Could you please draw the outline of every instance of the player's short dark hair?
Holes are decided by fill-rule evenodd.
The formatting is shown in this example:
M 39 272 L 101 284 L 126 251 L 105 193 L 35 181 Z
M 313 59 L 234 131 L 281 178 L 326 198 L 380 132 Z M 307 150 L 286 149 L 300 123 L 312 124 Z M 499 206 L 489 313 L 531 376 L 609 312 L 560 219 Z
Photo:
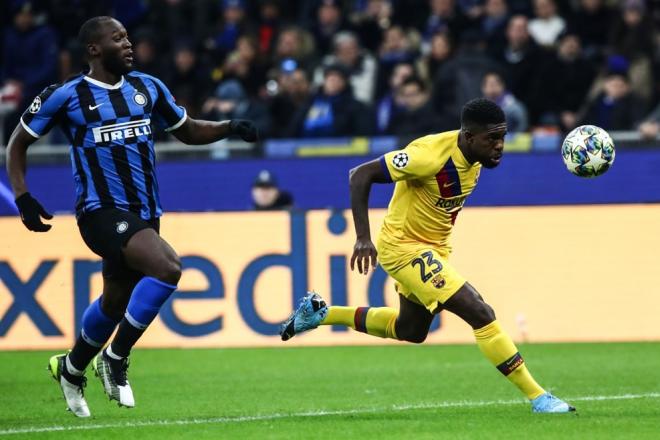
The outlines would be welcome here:
M 502 109 L 493 101 L 483 98 L 477 98 L 472 100 L 471 100 L 464 105 L 461 115 L 461 123 L 464 128 L 473 127 L 477 126 L 482 127 L 491 124 L 498 124 L 505 123 L 506 121 L 505 115 Z
M 93 43 L 98 41 L 101 35 L 102 25 L 109 21 L 114 20 L 114 18 L 109 16 L 99 16 L 88 19 L 86 22 L 84 22 L 79 31 L 78 38 L 79 42 L 84 46 L 88 44 Z

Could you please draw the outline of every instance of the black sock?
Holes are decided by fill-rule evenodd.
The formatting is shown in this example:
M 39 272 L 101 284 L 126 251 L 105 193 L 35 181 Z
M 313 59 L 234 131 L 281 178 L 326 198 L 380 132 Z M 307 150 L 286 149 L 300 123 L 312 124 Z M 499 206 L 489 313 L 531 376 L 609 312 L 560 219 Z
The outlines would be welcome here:
M 124 317 L 120 323 L 116 334 L 111 344 L 111 349 L 114 354 L 123 358 L 128 357 L 132 348 L 142 335 L 145 329 L 139 329 L 130 324 L 130 322 Z
M 77 339 L 72 351 L 68 355 L 69 360 L 73 366 L 75 368 L 81 371 L 84 371 L 94 357 L 101 349 L 101 347 L 92 345 L 85 341 L 81 334 Z

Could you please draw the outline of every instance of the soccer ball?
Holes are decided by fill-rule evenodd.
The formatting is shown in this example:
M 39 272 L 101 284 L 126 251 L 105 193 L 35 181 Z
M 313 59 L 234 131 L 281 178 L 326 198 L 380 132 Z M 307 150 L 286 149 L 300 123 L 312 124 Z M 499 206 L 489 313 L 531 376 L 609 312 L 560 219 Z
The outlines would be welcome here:
M 572 173 L 580 177 L 595 177 L 603 174 L 610 168 L 615 158 L 615 149 L 614 144 L 610 136 L 606 131 L 599 127 L 591 125 L 584 125 L 576 128 L 567 135 L 562 144 L 561 151 L 563 160 L 568 170 Z

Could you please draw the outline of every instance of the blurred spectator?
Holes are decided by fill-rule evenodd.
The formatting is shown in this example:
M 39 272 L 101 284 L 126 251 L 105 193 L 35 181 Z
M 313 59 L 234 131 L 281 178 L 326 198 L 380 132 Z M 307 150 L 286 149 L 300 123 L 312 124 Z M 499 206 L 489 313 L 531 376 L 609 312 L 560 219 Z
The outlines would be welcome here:
M 525 106 L 513 96 L 510 92 L 506 90 L 506 86 L 503 79 L 499 73 L 495 72 L 489 72 L 484 77 L 482 81 L 482 92 L 484 97 L 498 104 L 505 113 L 507 125 L 507 129 L 509 133 L 516 133 L 528 130 L 528 121 L 527 112 Z
M 585 101 L 588 92 L 594 80 L 596 72 L 591 63 L 583 55 L 579 37 L 575 34 L 567 33 L 560 37 L 557 53 L 548 64 L 544 74 L 546 95 L 547 109 L 554 114 L 552 123 L 561 125 L 564 130 L 574 127 L 577 113 Z
M 269 109 L 272 120 L 272 128 L 271 132 L 273 137 L 290 137 L 295 135 L 295 127 L 291 127 L 292 121 L 292 116 L 300 112 L 308 103 L 311 92 L 310 83 L 305 70 L 295 67 L 291 67 L 280 70 L 275 86 L 276 86 L 275 94 L 270 101 Z
M 159 53 L 157 46 L 156 38 L 152 32 L 147 30 L 136 32 L 134 37 L 128 37 L 132 39 L 134 58 L 134 69 L 161 78 L 164 74 L 165 67 L 162 62 L 163 57 Z
M 470 26 L 469 19 L 463 15 L 459 8 L 456 7 L 454 0 L 429 0 L 431 12 L 424 27 L 423 36 L 425 42 L 429 43 L 433 35 L 439 32 L 448 32 L 454 39 L 458 39 L 462 32 Z
M 351 15 L 351 23 L 364 47 L 371 52 L 376 52 L 382 41 L 384 32 L 392 25 L 394 9 L 391 0 L 367 0 L 364 9 Z
M 508 7 L 506 0 L 486 0 L 484 7 L 484 13 L 481 19 L 480 28 L 483 35 L 487 42 L 489 53 L 500 53 L 506 45 L 506 28 L 509 16 Z
M 620 73 L 616 72 L 608 75 L 603 84 L 603 90 L 595 99 L 588 103 L 577 125 L 588 124 L 594 124 L 606 130 L 618 131 L 635 129 L 637 125 L 643 116 L 643 104 L 640 99 L 631 92 L 627 77 Z
M 370 109 L 355 99 L 348 81 L 350 75 L 342 65 L 326 66 L 323 85 L 313 98 L 310 103 L 299 112 L 294 119 L 295 135 L 306 137 L 359 136 L 372 134 Z
M 419 59 L 417 63 L 417 67 L 422 77 L 425 81 L 432 81 L 435 77 L 439 69 L 451 59 L 453 50 L 451 41 L 449 35 L 446 33 L 437 33 L 432 37 L 431 42 L 430 51 Z
M 534 0 L 534 9 L 535 17 L 529 21 L 529 32 L 536 43 L 542 46 L 553 46 L 559 36 L 566 26 L 565 20 L 557 14 L 557 6 L 554 0 Z
M 278 36 L 275 47 L 275 51 L 273 55 L 273 65 L 279 65 L 285 60 L 292 59 L 296 61 L 299 66 L 311 72 L 315 64 L 314 56 L 315 50 L 313 39 L 309 33 L 298 27 L 292 26 L 283 29 Z
M 311 31 L 314 37 L 317 50 L 322 54 L 329 53 L 332 49 L 332 44 L 334 35 L 342 30 L 348 30 L 348 24 L 345 22 L 340 3 L 338 0 L 320 0 L 316 15 L 316 20 Z
M 655 34 L 650 16 L 646 10 L 644 0 L 625 0 L 622 4 L 622 16 L 619 17 L 611 31 L 611 45 L 613 53 L 625 56 L 630 63 L 628 75 L 635 93 L 646 100 L 650 99 L 653 92 L 653 77 L 651 61 L 654 51 L 654 40 Z
M 322 65 L 316 69 L 314 81 L 316 85 L 323 82 L 323 71 L 326 66 L 337 64 L 342 64 L 349 72 L 350 83 L 352 87 L 355 98 L 366 104 L 371 104 L 373 100 L 375 89 L 377 62 L 373 56 L 361 48 L 357 37 L 353 32 L 347 31 L 343 31 L 334 36 L 333 43 L 334 50 L 331 55 L 327 55 L 323 60 Z
M 261 0 L 259 3 L 259 21 L 257 30 L 258 32 L 258 48 L 259 54 L 263 55 L 270 54 L 273 48 L 275 39 L 280 29 L 281 23 L 280 13 L 281 13 L 279 0 Z
M 656 139 L 660 131 L 660 104 L 658 104 L 654 110 L 650 113 L 638 127 L 638 131 L 643 139 L 648 140 Z
M 379 57 L 378 76 L 376 95 L 381 96 L 385 91 L 388 79 L 395 65 L 404 62 L 408 62 L 413 63 L 419 53 L 420 35 L 415 30 L 411 29 L 405 30 L 399 26 L 395 25 L 385 31 L 383 42 L 379 50 L 378 59 Z
M 531 125 L 536 122 L 544 107 L 543 97 L 539 98 L 540 92 L 543 86 L 538 79 L 542 74 L 546 64 L 546 56 L 531 38 L 528 31 L 528 19 L 522 15 L 515 15 L 509 21 L 506 32 L 507 44 L 502 53 L 494 58 L 503 66 L 505 81 L 513 95 L 522 101 L 527 107 Z
M 203 102 L 211 88 L 208 70 L 202 64 L 198 57 L 192 42 L 182 40 L 175 48 L 172 64 L 163 76 L 170 90 L 177 100 L 177 104 L 184 106 L 187 110 L 190 116 L 196 118 L 201 116 L 201 107 Z
M 15 111 L 7 115 L 4 121 L 4 143 L 6 144 L 11 133 L 18 122 L 22 112 L 43 89 L 53 83 L 57 82 L 57 65 L 58 57 L 57 36 L 53 29 L 46 25 L 38 25 L 35 21 L 35 13 L 32 2 L 13 2 L 14 7 L 12 11 L 13 26 L 7 29 L 3 39 L 2 67 L 0 69 L 0 90 L 8 86 L 14 90 L 14 99 L 18 103 Z
M 603 0 L 580 0 L 578 9 L 569 24 L 570 31 L 577 34 L 582 42 L 584 49 L 585 57 L 592 59 L 601 54 L 608 42 L 608 36 L 611 31 L 614 17 L 611 9 L 609 9 Z
M 216 20 L 223 4 L 221 0 L 149 0 L 150 9 L 148 16 L 148 27 L 157 31 L 158 40 L 157 44 L 161 47 L 169 47 L 175 45 L 179 38 L 191 39 L 198 45 L 212 33 L 217 25 Z M 103 3 L 86 1 L 85 3 Z
M 400 136 L 425 134 L 437 132 L 437 117 L 430 100 L 430 96 L 428 88 L 421 78 L 417 76 L 411 76 L 404 80 L 400 87 L 397 89 L 396 98 L 397 105 L 400 110 L 394 114 L 386 133 Z
M 227 55 L 222 70 L 223 78 L 227 79 L 232 78 L 239 80 L 250 97 L 253 98 L 258 96 L 260 88 L 265 83 L 266 73 L 266 66 L 263 57 L 259 57 L 258 51 L 258 47 L 256 39 L 249 35 L 244 35 L 238 38 L 236 49 Z
M 485 44 L 478 30 L 470 30 L 463 33 L 460 47 L 455 57 L 441 67 L 433 80 L 433 103 L 434 107 L 441 117 L 440 131 L 446 129 L 459 123 L 459 117 L 462 107 L 467 101 L 481 96 L 481 81 L 486 73 L 495 69 L 497 65 L 485 54 Z
M 400 110 L 395 99 L 395 95 L 400 87 L 406 79 L 416 74 L 414 65 L 410 63 L 404 62 L 394 66 L 388 82 L 389 86 L 388 92 L 378 101 L 376 109 L 376 128 L 378 133 L 384 133 L 389 126 L 394 115 Z
M 264 138 L 269 136 L 271 124 L 270 117 L 267 108 L 261 103 L 248 97 L 240 83 L 236 80 L 231 79 L 221 83 L 217 88 L 213 97 L 208 99 L 203 106 L 203 118 L 213 120 L 245 119 L 249 119 L 253 121 L 257 127 L 260 137 Z
M 257 176 L 252 187 L 252 198 L 253 208 L 260 211 L 289 209 L 293 207 L 293 198 L 290 193 L 284 191 L 279 188 L 275 177 L 269 170 L 261 170 Z
M 210 50 L 218 57 L 222 57 L 234 49 L 235 49 L 238 37 L 247 31 L 247 26 L 245 14 L 245 0 L 222 0 L 223 10 L 218 22 L 218 26 L 211 36 L 206 41 L 206 47 Z

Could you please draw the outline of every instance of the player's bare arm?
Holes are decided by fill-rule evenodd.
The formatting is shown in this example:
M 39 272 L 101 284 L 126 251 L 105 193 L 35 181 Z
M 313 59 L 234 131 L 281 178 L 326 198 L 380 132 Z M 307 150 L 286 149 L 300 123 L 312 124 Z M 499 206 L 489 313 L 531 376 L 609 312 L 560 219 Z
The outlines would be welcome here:
M 378 160 L 373 160 L 350 170 L 349 175 L 351 204 L 356 234 L 356 241 L 350 263 L 351 270 L 354 270 L 356 261 L 359 273 L 368 274 L 370 267 L 375 268 L 377 263 L 377 251 L 371 239 L 368 214 L 368 202 L 370 190 L 372 183 L 391 183 L 384 173 Z
M 38 139 L 31 135 L 19 124 L 12 133 L 7 147 L 6 156 L 6 167 L 10 182 L 23 224 L 30 230 L 36 232 L 45 232 L 51 229 L 52 225 L 43 223 L 41 217 L 50 220 L 53 216 L 47 212 L 37 200 L 30 195 L 25 180 L 27 159 L 26 157 L 28 147 Z
M 258 138 L 258 133 L 254 124 L 250 121 L 237 119 L 233 120 L 217 121 L 199 120 L 188 117 L 180 127 L 171 132 L 177 139 L 186 144 L 193 145 L 208 144 L 234 135 L 239 136 L 245 141 L 250 142 L 255 142 Z

